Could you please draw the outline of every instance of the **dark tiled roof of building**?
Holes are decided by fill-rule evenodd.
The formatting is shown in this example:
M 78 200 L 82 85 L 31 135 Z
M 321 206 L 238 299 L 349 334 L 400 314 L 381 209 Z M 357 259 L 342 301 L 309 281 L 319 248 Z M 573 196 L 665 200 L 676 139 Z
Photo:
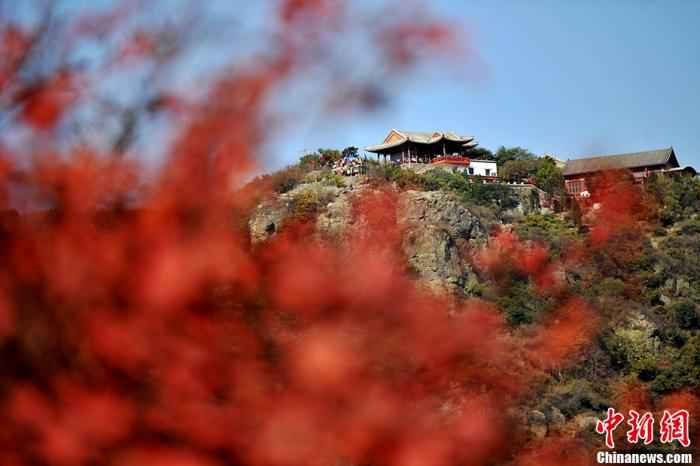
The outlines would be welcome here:
M 567 176 L 580 174 L 591 173 L 606 170 L 625 169 L 629 169 L 668 164 L 670 162 L 677 167 L 678 165 L 673 149 L 670 147 L 663 149 L 614 155 L 610 155 L 589 157 L 572 160 L 567 161 L 563 170 L 563 175 Z

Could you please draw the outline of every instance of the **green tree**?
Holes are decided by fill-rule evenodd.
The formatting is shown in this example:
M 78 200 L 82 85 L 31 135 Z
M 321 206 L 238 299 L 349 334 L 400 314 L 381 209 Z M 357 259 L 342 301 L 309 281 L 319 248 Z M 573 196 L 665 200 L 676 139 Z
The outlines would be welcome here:
M 685 300 L 675 304 L 671 308 L 678 326 L 682 329 L 697 329 L 700 325 L 698 314 L 695 304 L 689 300 Z
M 326 167 L 333 165 L 336 161 L 337 162 L 344 154 L 337 149 L 320 149 L 317 151 L 321 162 L 321 166 Z
M 549 157 L 544 157 L 539 159 L 539 166 L 535 174 L 536 185 L 543 190 L 551 194 L 562 193 L 564 190 L 564 178 L 562 172 L 556 165 L 555 161 Z
M 525 160 L 510 160 L 504 163 L 500 170 L 500 175 L 502 179 L 512 182 L 517 182 L 534 178 L 539 168 L 539 164 L 537 159 L 529 159 Z
M 467 151 L 465 155 L 471 159 L 492 160 L 496 160 L 496 158 L 492 151 L 488 149 L 481 147 L 477 147 Z
M 400 185 L 417 186 L 425 190 L 441 190 L 453 192 L 466 202 L 481 205 L 495 206 L 500 209 L 509 209 L 517 206 L 518 201 L 509 187 L 500 184 L 484 183 L 479 180 L 473 180 L 464 172 L 454 172 L 439 168 L 431 170 L 421 175 L 409 170 L 392 168 L 386 179 L 390 179 Z
M 516 160 L 532 160 L 537 158 L 535 154 L 524 148 L 518 146 L 514 147 L 506 148 L 505 146 L 501 146 L 495 153 L 495 159 L 500 167 L 506 163 L 506 162 Z
M 356 146 L 350 146 L 343 149 L 342 153 L 342 157 L 347 158 L 353 158 L 358 156 L 359 150 Z
M 502 210 L 514 208 L 518 205 L 518 200 L 514 195 L 512 189 L 501 184 L 485 183 L 479 181 L 471 182 L 466 181 L 460 188 L 455 191 L 466 201 L 470 201 L 480 205 L 492 205 L 497 207 Z
M 694 214 L 700 213 L 700 180 L 696 177 L 680 176 L 682 177 L 672 177 L 656 174 L 652 174 L 645 186 L 646 191 L 654 197 L 658 204 L 659 208 L 659 218 L 664 225 L 668 226 L 676 222 L 687 218 Z
M 310 154 L 306 154 L 301 157 L 299 161 L 299 166 L 304 169 L 312 170 L 321 166 L 321 161 L 319 153 L 312 153 Z

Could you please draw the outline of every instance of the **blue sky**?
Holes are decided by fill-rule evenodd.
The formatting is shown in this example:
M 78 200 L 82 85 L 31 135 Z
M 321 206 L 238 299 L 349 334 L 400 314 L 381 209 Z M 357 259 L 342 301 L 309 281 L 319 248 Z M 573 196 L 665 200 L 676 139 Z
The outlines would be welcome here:
M 477 78 L 430 72 L 416 74 L 401 86 L 390 106 L 373 115 L 357 115 L 341 120 L 321 120 L 306 124 L 302 130 L 281 138 L 276 166 L 293 162 L 303 150 L 324 147 L 364 146 L 380 142 L 391 128 L 411 130 L 450 130 L 475 136 L 484 147 L 494 150 L 500 145 L 525 147 L 538 154 L 552 153 L 564 160 L 592 154 L 619 153 L 673 146 L 682 164 L 700 166 L 700 1 L 560 1 L 479 1 L 433 0 L 431 4 L 435 10 L 467 33 L 471 45 L 479 54 L 478 66 Z

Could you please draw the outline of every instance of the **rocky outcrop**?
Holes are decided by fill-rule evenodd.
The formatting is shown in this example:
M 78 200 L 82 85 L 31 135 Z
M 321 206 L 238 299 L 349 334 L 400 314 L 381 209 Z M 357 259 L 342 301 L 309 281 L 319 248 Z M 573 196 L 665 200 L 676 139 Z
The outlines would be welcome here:
M 328 186 L 317 182 L 312 183 L 305 183 L 286 193 L 281 194 L 274 198 L 263 201 L 254 211 L 248 223 L 251 240 L 254 244 L 267 240 L 283 227 L 284 223 L 292 217 L 304 212 L 319 213 L 335 212 L 335 219 L 338 223 L 342 223 L 341 218 L 346 218 L 345 212 L 340 204 L 332 205 L 338 202 L 343 203 L 347 202 L 347 195 L 353 188 L 339 188 L 335 186 Z M 328 225 L 330 230 L 335 226 L 342 229 L 343 225 Z
M 457 295 L 465 295 L 465 285 L 478 281 L 472 270 L 467 256 L 470 246 L 486 241 L 489 227 L 496 219 L 485 210 L 464 205 L 455 195 L 441 191 L 422 192 L 406 191 L 399 194 L 397 208 L 397 220 L 403 230 L 402 249 L 409 267 L 419 282 L 429 289 L 438 292 L 445 291 Z M 315 213 L 316 230 L 319 237 L 344 240 L 353 222 L 352 209 L 353 196 L 368 188 L 360 183 L 341 188 L 325 186 L 319 183 L 305 183 L 289 192 L 264 202 L 257 207 L 249 222 L 252 243 L 261 243 L 275 234 L 291 216 L 295 215 L 299 209 L 301 200 L 317 209 Z
M 503 213 L 507 216 L 513 216 L 526 215 L 535 212 L 541 212 L 544 199 L 547 197 L 546 193 L 540 189 L 532 185 L 508 185 L 518 202 L 518 206 Z
M 527 418 L 530 433 L 532 437 L 539 439 L 544 438 L 547 434 L 548 430 L 547 425 L 547 420 L 546 415 L 542 412 L 537 410 L 533 410 L 528 413 Z
M 481 219 L 466 207 L 455 197 L 448 193 L 439 191 L 424 192 L 406 191 L 400 197 L 398 209 L 398 221 L 404 228 L 402 247 L 409 266 L 424 285 L 433 291 L 447 290 L 453 293 L 462 293 L 467 283 L 476 279 L 466 257 L 469 244 L 486 240 L 487 229 Z
M 248 224 L 250 236 L 253 243 L 258 243 L 266 240 L 276 233 L 280 228 L 284 219 L 290 214 L 289 210 L 286 204 L 275 199 L 263 202 L 256 209 Z
M 327 238 L 331 238 L 340 239 L 348 229 L 352 221 L 352 205 L 349 193 L 353 191 L 348 191 L 338 196 L 326 205 L 326 208 L 317 215 L 316 224 L 317 231 L 323 236 Z

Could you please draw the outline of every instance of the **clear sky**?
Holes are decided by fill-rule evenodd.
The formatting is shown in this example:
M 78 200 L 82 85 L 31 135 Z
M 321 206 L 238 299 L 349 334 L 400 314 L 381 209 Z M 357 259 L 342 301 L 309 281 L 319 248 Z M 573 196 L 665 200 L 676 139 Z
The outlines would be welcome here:
M 362 147 L 381 142 L 390 128 L 421 131 L 448 130 L 475 136 L 484 147 L 494 150 L 499 146 L 523 146 L 538 154 L 551 153 L 565 160 L 587 155 L 628 152 L 673 146 L 682 165 L 700 166 L 700 2 L 688 0 L 650 1 L 645 0 L 589 1 L 538 0 L 482 1 L 432 0 L 431 4 L 438 12 L 464 29 L 479 57 L 475 78 L 451 78 L 449 72 L 417 74 L 399 89 L 391 106 L 377 114 L 347 118 L 341 121 L 317 121 L 285 139 L 277 163 L 291 163 L 305 149 L 324 147 L 342 148 L 351 145 Z

